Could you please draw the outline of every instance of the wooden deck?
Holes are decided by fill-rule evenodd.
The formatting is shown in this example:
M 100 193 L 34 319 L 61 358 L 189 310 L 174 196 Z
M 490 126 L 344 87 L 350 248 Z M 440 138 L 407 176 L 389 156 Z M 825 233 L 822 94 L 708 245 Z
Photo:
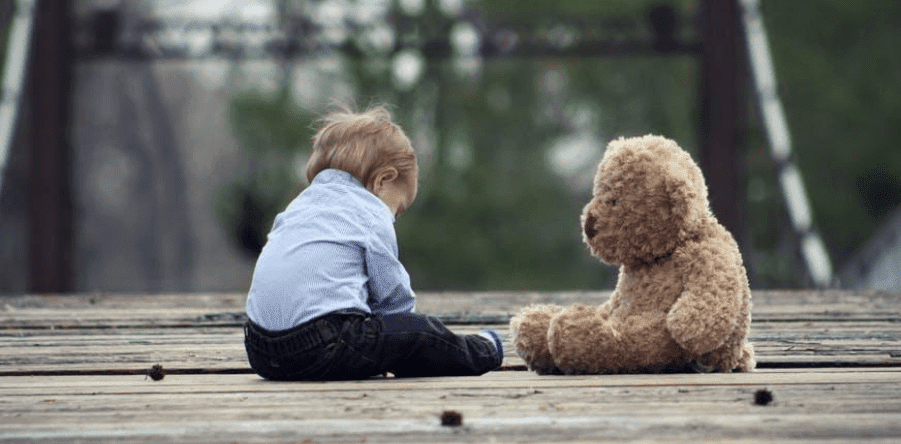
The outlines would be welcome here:
M 538 376 L 526 370 L 509 346 L 503 369 L 480 377 L 403 379 L 383 378 L 351 382 L 279 383 L 262 380 L 248 369 L 242 343 L 243 294 L 21 296 L 0 298 L 0 442 L 289 442 L 294 443 L 531 442 L 901 442 L 901 293 L 827 291 L 776 292 L 759 290 L 755 293 L 751 339 L 758 353 L 758 371 L 746 374 L 579 376 Z M 510 339 L 505 325 L 511 314 L 530 302 L 601 303 L 607 293 L 420 293 L 418 311 L 439 315 L 457 332 L 474 332 L 493 327 Z M 458 413 L 463 425 L 450 427 L 441 424 L 443 412 Z M 162 366 L 165 376 L 157 381 L 147 376 L 153 364 Z M 768 392 L 773 401 L 757 398 Z

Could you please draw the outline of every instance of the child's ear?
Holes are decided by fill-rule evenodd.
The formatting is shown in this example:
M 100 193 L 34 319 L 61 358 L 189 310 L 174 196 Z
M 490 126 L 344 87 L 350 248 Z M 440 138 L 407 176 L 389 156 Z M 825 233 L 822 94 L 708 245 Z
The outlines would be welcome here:
M 382 188 L 388 183 L 392 182 L 398 178 L 399 174 L 398 170 L 393 167 L 389 167 L 380 171 L 376 176 L 373 183 L 373 192 L 378 194 Z

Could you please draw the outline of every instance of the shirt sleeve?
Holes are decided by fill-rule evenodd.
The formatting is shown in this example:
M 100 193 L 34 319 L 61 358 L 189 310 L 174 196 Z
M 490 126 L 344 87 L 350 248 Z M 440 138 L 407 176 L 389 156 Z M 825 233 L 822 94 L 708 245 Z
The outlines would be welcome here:
M 415 295 L 412 289 L 409 275 L 399 260 L 397 243 L 393 223 L 377 218 L 373 223 L 372 234 L 365 254 L 365 258 L 368 277 L 369 299 L 368 303 L 372 312 L 380 314 L 389 314 L 415 311 Z

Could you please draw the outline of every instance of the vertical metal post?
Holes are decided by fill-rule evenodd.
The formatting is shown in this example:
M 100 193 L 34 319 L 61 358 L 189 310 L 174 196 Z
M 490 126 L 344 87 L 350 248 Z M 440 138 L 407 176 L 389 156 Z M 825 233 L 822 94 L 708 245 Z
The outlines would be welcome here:
M 10 20 L 9 38 L 6 50 L 6 57 L 0 77 L 2 81 L 0 93 L 0 193 L 3 189 L 3 177 L 6 167 L 6 163 L 14 141 L 18 125 L 24 86 L 24 79 L 32 37 L 32 32 L 34 20 L 33 2 L 26 0 L 19 0 L 16 4 L 11 1 L 0 3 L 0 20 Z
M 796 166 L 792 156 L 792 142 L 788 124 L 777 89 L 777 82 L 767 36 L 760 11 L 758 0 L 741 0 L 743 29 L 746 37 L 750 66 L 753 76 L 758 107 L 770 147 L 772 157 L 777 166 L 777 176 L 783 195 L 788 213 L 799 240 L 799 248 L 805 262 L 809 276 L 814 284 L 819 287 L 826 287 L 833 284 L 833 267 L 827 248 L 814 223 L 811 207 L 800 169 Z
M 72 74 L 71 2 L 67 0 L 38 0 L 35 21 L 32 65 L 29 71 L 29 119 L 30 165 L 28 183 L 28 205 L 30 236 L 30 278 L 29 291 L 39 293 L 72 291 L 73 225 L 70 149 L 67 132 L 70 109 Z
M 700 12 L 703 41 L 702 48 L 702 89 L 701 122 L 702 150 L 700 162 L 708 183 L 712 209 L 719 220 L 742 244 L 745 237 L 745 220 L 744 169 L 740 163 L 739 148 L 742 144 L 746 102 L 744 91 L 746 78 L 738 7 L 736 0 L 701 0 Z

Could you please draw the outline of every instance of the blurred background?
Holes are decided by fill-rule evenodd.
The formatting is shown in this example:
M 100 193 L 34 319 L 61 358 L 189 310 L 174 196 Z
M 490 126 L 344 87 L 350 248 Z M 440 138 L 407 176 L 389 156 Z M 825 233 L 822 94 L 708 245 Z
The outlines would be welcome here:
M 613 288 L 616 269 L 590 258 L 580 239 L 579 212 L 589 198 L 595 168 L 611 138 L 657 133 L 677 140 L 704 168 L 714 212 L 739 241 L 754 289 L 823 287 L 901 289 L 901 84 L 901 2 L 894 0 L 847 1 L 709 0 L 534 0 L 527 2 L 495 0 L 0 0 L 0 68 L 3 75 L 0 133 L 0 293 L 247 291 L 254 262 L 275 215 L 305 186 L 302 176 L 315 120 L 334 98 L 358 105 L 388 104 L 420 155 L 421 180 L 418 200 L 396 223 L 402 259 L 417 290 L 592 290 Z

